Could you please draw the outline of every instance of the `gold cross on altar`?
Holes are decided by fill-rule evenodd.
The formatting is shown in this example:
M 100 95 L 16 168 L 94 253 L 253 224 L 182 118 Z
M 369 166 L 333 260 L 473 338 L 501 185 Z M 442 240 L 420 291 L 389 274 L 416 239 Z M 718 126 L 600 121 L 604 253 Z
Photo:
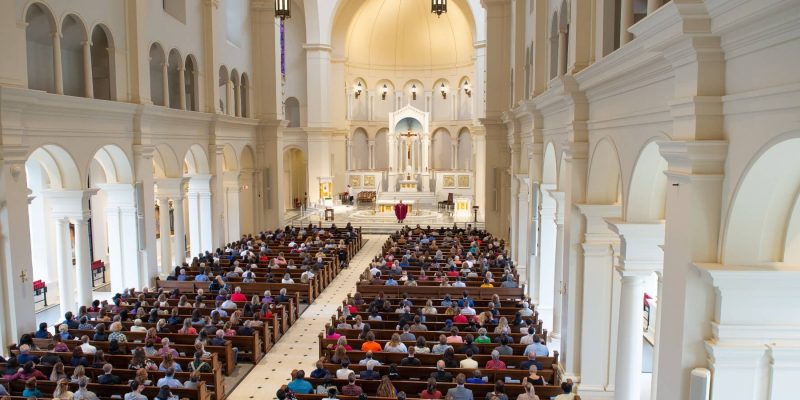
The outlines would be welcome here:
M 23 270 L 19 276 L 23 283 L 26 282 L 27 278 L 27 274 L 25 270 Z

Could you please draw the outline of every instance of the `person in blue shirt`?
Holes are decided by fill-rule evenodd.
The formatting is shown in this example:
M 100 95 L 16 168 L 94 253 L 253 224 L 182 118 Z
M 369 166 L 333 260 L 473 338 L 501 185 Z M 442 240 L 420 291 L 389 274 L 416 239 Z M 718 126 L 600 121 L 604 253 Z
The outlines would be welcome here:
M 185 269 L 181 269 L 179 274 L 177 277 L 177 281 L 185 281 L 187 280 L 186 271 Z
M 316 369 L 311 372 L 310 375 L 311 378 L 319 379 L 323 378 L 327 375 L 327 371 L 328 370 L 324 369 L 324 365 L 322 361 L 321 360 L 316 362 Z
M 450 296 L 451 295 L 445 295 L 445 296 L 442 301 L 441 304 L 442 307 L 451 307 L 453 303 L 452 302 Z
M 207 282 L 209 281 L 209 277 L 206 275 L 204 270 L 201 270 L 199 274 L 196 275 L 194 280 L 200 282 Z
M 528 354 L 532 352 L 538 357 L 545 357 L 549 356 L 549 350 L 546 345 L 542 344 L 539 335 L 533 337 L 533 343 L 529 344 L 524 350 L 524 354 Z
M 167 386 L 170 388 L 180 388 L 184 387 L 182 383 L 178 380 L 174 378 L 175 368 L 171 367 L 167 369 L 164 377 L 158 380 L 156 386 L 159 387 Z
M 388 286 L 397 286 L 398 284 L 394 277 L 390 275 L 386 281 L 385 280 L 385 285 Z
M 482 378 L 482 375 L 480 369 L 475 369 L 473 373 L 473 376 L 466 379 L 466 383 L 473 383 L 471 384 L 478 383 L 485 383 Z
M 288 389 L 296 393 L 301 394 L 309 394 L 313 393 L 313 387 L 311 383 L 304 379 L 305 377 L 305 372 L 302 370 L 298 370 L 296 374 L 294 379 L 287 385 Z
M 469 304 L 470 308 L 475 306 L 474 300 L 470 298 L 466 292 L 463 295 L 462 299 L 458 299 L 457 303 L 460 308 L 464 308 L 465 304 Z
M 46 322 L 43 322 L 39 324 L 39 328 L 35 333 L 35 338 L 40 339 L 46 339 L 51 337 L 52 336 L 48 330 L 48 326 Z

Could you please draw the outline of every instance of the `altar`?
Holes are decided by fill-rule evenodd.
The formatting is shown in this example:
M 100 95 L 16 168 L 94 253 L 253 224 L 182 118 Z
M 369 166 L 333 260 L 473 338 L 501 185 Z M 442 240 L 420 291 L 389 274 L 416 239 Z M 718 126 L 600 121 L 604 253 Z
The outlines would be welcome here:
M 395 200 L 376 200 L 375 205 L 376 203 L 376 212 L 381 213 L 394 213 L 394 205 L 399 202 Z M 408 206 L 408 213 L 411 214 L 414 208 L 415 202 L 414 200 L 405 200 L 402 202 Z

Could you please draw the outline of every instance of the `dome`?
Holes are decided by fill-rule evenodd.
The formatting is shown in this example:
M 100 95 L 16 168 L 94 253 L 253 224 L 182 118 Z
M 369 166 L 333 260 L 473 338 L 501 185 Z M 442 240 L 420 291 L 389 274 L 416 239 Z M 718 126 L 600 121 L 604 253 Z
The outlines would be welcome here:
M 347 64 L 356 67 L 386 69 L 428 69 L 460 67 L 472 64 L 473 47 L 471 14 L 453 1 L 449 2 L 448 12 L 438 17 L 430 11 L 430 2 L 425 0 L 366 0 L 355 12 L 350 24 L 347 36 L 346 53 Z

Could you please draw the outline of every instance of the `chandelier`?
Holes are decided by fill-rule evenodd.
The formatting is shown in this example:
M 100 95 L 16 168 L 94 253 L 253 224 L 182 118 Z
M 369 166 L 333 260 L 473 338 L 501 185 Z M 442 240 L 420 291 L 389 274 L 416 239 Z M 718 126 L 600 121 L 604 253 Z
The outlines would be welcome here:
M 439 17 L 444 13 L 447 13 L 447 0 L 431 0 L 431 12 L 434 13 Z
M 275 17 L 283 20 L 291 18 L 291 0 L 275 0 Z

